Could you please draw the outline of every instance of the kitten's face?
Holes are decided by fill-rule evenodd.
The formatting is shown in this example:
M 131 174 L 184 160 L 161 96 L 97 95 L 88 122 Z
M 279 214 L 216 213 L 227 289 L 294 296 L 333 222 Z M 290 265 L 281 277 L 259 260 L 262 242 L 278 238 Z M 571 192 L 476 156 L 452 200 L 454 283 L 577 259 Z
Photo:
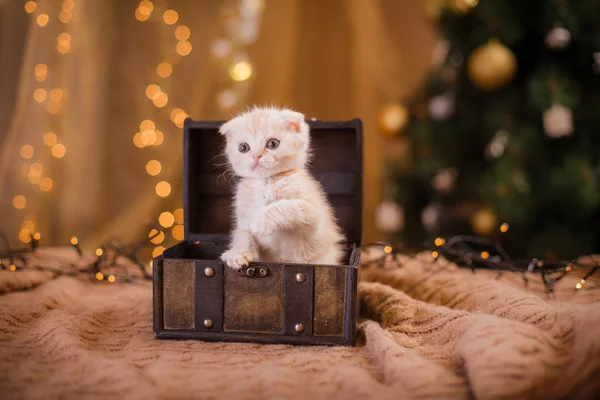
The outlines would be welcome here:
M 302 114 L 289 110 L 257 108 L 238 116 L 221 126 L 220 132 L 226 136 L 226 155 L 236 175 L 248 178 L 265 178 L 291 169 L 303 167 L 306 163 L 309 141 L 309 129 Z

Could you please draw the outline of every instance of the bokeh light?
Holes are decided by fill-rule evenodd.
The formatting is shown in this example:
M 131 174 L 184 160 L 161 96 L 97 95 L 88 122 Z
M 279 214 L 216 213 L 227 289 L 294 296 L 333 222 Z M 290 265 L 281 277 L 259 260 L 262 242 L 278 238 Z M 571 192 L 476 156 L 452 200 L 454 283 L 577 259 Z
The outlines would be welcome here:
M 53 156 L 57 158 L 61 158 L 65 156 L 66 150 L 65 146 L 61 144 L 57 144 L 53 146 L 51 150 Z
M 45 14 L 41 14 L 37 17 L 36 21 L 38 25 L 42 27 L 46 25 L 47 24 L 49 20 L 49 16 Z
M 134 136 L 133 138 L 133 142 L 136 147 L 141 148 L 142 148 L 148 145 L 148 139 L 147 135 L 146 135 L 141 132 L 137 132 Z
M 147 171 L 149 175 L 155 176 L 159 174 L 162 168 L 159 161 L 155 160 L 151 160 L 146 163 L 146 173 Z
M 252 66 L 247 61 L 241 61 L 236 63 L 230 68 L 229 73 L 231 78 L 235 81 L 243 81 L 249 79 L 252 74 Z
M 71 43 L 70 42 L 66 42 L 64 43 L 58 43 L 57 46 L 58 53 L 65 54 L 70 51 L 71 47 Z
M 47 66 L 44 64 L 37 64 L 34 68 L 34 74 L 37 81 L 41 82 L 45 81 L 45 80 L 47 76 Z
M 142 133 L 147 134 L 151 133 L 155 128 L 155 124 L 153 121 L 149 120 L 143 120 L 140 124 L 139 128 Z
M 53 187 L 53 183 L 52 179 L 48 177 L 43 177 L 45 178 L 42 178 L 39 184 L 40 189 L 47 192 L 51 190 Z
M 170 115 L 171 119 L 177 126 L 181 127 L 184 121 L 188 116 L 182 109 L 177 108 L 172 111 Z
M 158 175 L 161 171 L 161 164 L 159 161 L 155 160 L 151 160 L 147 162 L 146 166 L 146 170 L 148 174 L 154 176 Z
M 59 112 L 60 108 L 60 104 L 54 101 L 51 101 L 46 104 L 46 110 L 51 114 L 56 114 Z
M 59 88 L 55 88 L 50 91 L 50 97 L 53 101 L 60 102 L 62 99 L 64 95 L 64 92 Z
M 59 19 L 61 22 L 66 24 L 67 23 L 71 20 L 72 16 L 72 13 L 69 11 L 64 11 L 63 9 L 59 15 Z
M 147 0 L 142 0 L 139 5 L 138 8 L 140 13 L 144 15 L 150 15 L 154 8 L 153 3 Z
M 184 239 L 184 226 L 182 225 L 177 225 L 173 227 L 172 231 L 172 235 L 174 239 L 180 241 Z
M 18 209 L 22 209 L 25 208 L 26 204 L 26 198 L 22 195 L 17 195 L 13 197 L 13 206 Z
M 65 11 L 71 11 L 74 9 L 75 5 L 74 1 L 72 0 L 64 0 L 62 4 L 62 9 Z
M 31 159 L 34 153 L 34 148 L 30 145 L 25 145 L 21 147 L 20 154 L 24 159 Z
M 149 84 L 151 85 L 148 85 L 145 92 L 147 97 L 151 100 L 152 100 L 156 99 L 161 91 L 160 87 L 158 85 L 154 84 Z
M 156 140 L 154 143 L 155 146 L 158 146 L 162 144 L 164 140 L 164 136 L 161 130 L 155 130 L 154 133 L 156 136 Z
M 27 177 L 29 182 L 33 184 L 39 184 L 40 181 L 43 173 L 43 166 L 39 163 L 35 163 L 30 166 Z
M 178 13 L 175 11 L 171 9 L 164 11 L 163 18 L 164 22 L 168 25 L 172 25 L 176 23 L 179 17 Z
M 186 40 L 190 37 L 191 33 L 190 29 L 186 26 L 185 25 L 181 25 L 176 28 L 175 33 L 175 37 L 179 40 L 181 41 Z
M 39 88 L 35 90 L 33 96 L 36 101 L 41 103 L 42 102 L 46 99 L 47 94 L 46 90 Z
M 148 237 L 152 239 L 149 240 L 154 244 L 159 244 L 163 242 L 165 237 L 164 232 L 160 231 L 156 229 L 152 229 L 149 233 Z
M 183 208 L 179 208 L 173 211 L 175 212 L 173 213 L 174 217 L 175 223 L 179 224 L 183 224 L 184 222 L 184 213 Z
M 155 258 L 159 256 L 164 252 L 165 248 L 162 246 L 157 246 L 153 251 L 152 255 L 153 255 L 154 259 Z
M 36 2 L 32 1 L 28 1 L 25 5 L 25 8 L 26 12 L 30 14 L 34 12 L 37 6 Z
M 190 42 L 188 41 L 182 40 L 184 41 L 179 41 L 176 47 L 176 50 L 179 55 L 186 56 L 192 51 L 192 46 Z
M 145 14 L 141 11 L 139 7 L 135 10 L 135 17 L 137 20 L 142 22 L 148 20 L 150 14 Z
M 23 243 L 28 243 L 31 241 L 30 232 L 30 231 L 26 229 L 22 229 L 19 233 L 19 240 Z
M 62 33 L 58 36 L 57 41 L 60 44 L 66 45 L 64 44 L 69 44 L 71 40 L 71 35 L 67 33 Z
M 51 147 L 55 145 L 57 142 L 57 136 L 55 133 L 51 132 L 46 132 L 43 137 L 43 140 L 46 145 Z
M 167 211 L 161 213 L 158 220 L 161 226 L 165 227 L 163 228 L 168 228 L 172 226 L 174 222 L 174 219 L 173 214 Z
M 162 78 L 166 78 L 170 76 L 172 73 L 172 69 L 173 71 L 171 64 L 170 64 L 166 62 L 161 62 L 157 67 L 157 72 L 158 76 Z
M 153 102 L 155 106 L 160 108 L 165 106 L 167 104 L 168 100 L 168 96 L 164 92 L 160 92 L 154 100 L 153 98 Z
M 155 190 L 157 195 L 161 197 L 167 197 L 171 192 L 171 186 L 168 182 L 164 181 L 161 181 L 156 184 Z

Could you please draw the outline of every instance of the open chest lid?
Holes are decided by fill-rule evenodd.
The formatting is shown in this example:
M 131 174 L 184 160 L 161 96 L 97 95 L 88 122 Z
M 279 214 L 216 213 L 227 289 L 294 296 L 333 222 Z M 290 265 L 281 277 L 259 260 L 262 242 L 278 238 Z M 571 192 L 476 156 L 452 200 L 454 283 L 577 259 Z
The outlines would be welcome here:
M 225 121 L 197 121 L 187 118 L 184 123 L 184 142 L 183 195 L 185 239 L 192 241 L 219 241 L 228 240 L 232 229 L 232 212 L 234 185 L 232 177 L 225 174 L 227 160 L 224 154 L 225 138 L 217 131 Z M 360 245 L 362 241 L 362 207 L 363 173 L 362 123 L 360 119 L 335 122 L 312 120 L 306 120 L 310 128 L 312 156 L 309 169 L 312 174 L 322 185 L 335 212 L 337 220 L 345 235 L 347 241 Z

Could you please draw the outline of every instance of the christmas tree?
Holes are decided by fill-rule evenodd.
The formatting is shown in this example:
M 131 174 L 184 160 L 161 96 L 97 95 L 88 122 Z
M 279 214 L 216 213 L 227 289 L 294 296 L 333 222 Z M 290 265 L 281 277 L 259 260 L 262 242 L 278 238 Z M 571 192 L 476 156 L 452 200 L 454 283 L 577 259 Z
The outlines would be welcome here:
M 600 243 L 600 2 L 591 0 L 479 0 L 438 0 L 426 2 L 426 13 L 439 29 L 441 41 L 434 52 L 434 64 L 423 87 L 415 96 L 383 107 L 380 118 L 381 129 L 392 142 L 402 141 L 410 149 L 405 156 L 389 160 L 389 183 L 377 215 L 381 229 L 406 243 L 419 243 L 432 237 L 464 234 L 497 237 L 513 256 L 553 258 L 563 258 L 599 251 Z

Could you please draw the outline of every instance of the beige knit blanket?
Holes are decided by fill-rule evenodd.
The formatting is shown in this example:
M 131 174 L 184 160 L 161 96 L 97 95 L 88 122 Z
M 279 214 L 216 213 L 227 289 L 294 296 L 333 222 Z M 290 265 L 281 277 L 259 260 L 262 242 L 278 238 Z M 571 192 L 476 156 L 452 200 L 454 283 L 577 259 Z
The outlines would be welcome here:
M 538 275 L 530 275 L 527 288 L 519 275 L 509 273 L 497 275 L 479 270 L 476 274 L 440 260 L 435 264 L 427 254 L 416 258 L 390 262 L 384 267 L 363 267 L 359 289 L 361 301 L 360 339 L 357 347 L 317 347 L 155 340 L 152 331 L 151 284 L 108 284 L 32 271 L 0 272 L 0 399 L 192 399 L 418 399 L 508 399 L 600 398 L 600 291 L 587 284 L 579 291 L 574 288 L 580 277 L 567 277 L 558 283 L 551 298 L 544 291 Z

